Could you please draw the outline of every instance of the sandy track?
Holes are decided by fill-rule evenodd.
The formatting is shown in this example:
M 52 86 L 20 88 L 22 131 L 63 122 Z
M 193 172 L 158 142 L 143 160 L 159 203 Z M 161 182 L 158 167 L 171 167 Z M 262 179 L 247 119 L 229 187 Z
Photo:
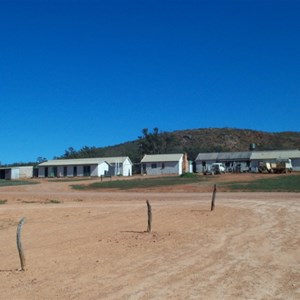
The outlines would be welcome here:
M 36 191 L 26 186 L 15 190 L 11 188 L 0 189 L 0 199 L 9 199 L 8 204 L 0 205 L 0 299 L 300 299 L 300 217 L 299 194 L 289 193 L 218 193 L 215 212 L 209 212 L 211 193 L 149 193 L 73 192 L 60 188 L 50 191 L 45 187 Z M 23 231 L 23 241 L 28 269 L 24 272 L 15 271 L 20 265 L 15 243 L 16 224 L 23 215 L 27 218 Z M 153 212 L 153 230 L 151 234 L 146 233 L 146 198 L 151 201 Z M 54 197 L 64 203 L 54 204 L 44 204 Z M 26 199 L 37 200 L 33 203 L 26 203 Z

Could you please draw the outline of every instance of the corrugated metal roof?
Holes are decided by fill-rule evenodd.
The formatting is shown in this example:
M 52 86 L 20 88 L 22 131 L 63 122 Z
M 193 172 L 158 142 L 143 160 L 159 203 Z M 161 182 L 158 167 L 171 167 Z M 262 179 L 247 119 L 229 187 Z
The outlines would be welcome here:
M 218 155 L 218 153 L 199 153 L 197 157 L 196 156 L 196 161 L 203 161 L 216 160 Z
M 25 168 L 29 169 L 33 169 L 33 166 L 8 166 L 6 167 L 0 167 L 0 170 L 15 169 L 27 169 Z
M 127 156 L 124 156 L 120 157 L 103 157 L 98 159 L 101 159 L 111 164 L 114 163 L 118 162 L 120 163 L 124 163 L 124 162 L 127 158 L 130 163 L 132 166 L 132 163 L 129 157 Z
M 276 150 L 274 151 L 253 151 L 251 155 L 251 160 L 268 159 L 279 159 L 296 158 L 300 158 L 300 150 Z
M 82 159 L 65 159 L 49 160 L 38 165 L 39 166 L 58 166 L 77 165 L 87 165 L 100 164 L 106 161 L 101 158 L 84 158 Z M 107 163 L 109 164 L 108 161 Z
M 131 165 L 132 164 L 131 160 L 126 156 L 122 157 L 104 157 L 92 158 L 72 159 L 63 159 L 53 160 L 49 160 L 38 165 L 41 166 L 58 166 L 75 165 L 94 164 L 98 164 L 102 162 L 106 162 L 109 164 L 118 163 L 116 162 L 123 163 L 127 158 Z
M 222 152 L 218 153 L 217 160 L 249 160 L 251 155 L 251 152 L 247 151 L 248 152 Z
M 196 161 L 215 161 L 234 160 L 238 161 L 239 160 L 249 160 L 272 159 L 277 159 L 296 158 L 300 158 L 300 150 L 275 150 L 271 151 L 256 151 L 250 152 L 252 151 L 240 152 L 226 152 L 214 153 L 216 152 L 210 153 L 199 153 L 196 159 Z
M 141 161 L 142 163 L 149 162 L 168 162 L 179 161 L 183 156 L 183 154 L 157 154 L 155 155 L 145 155 Z
M 215 153 L 199 153 L 196 159 L 196 161 L 205 161 L 216 160 L 220 161 L 225 160 L 249 160 L 251 155 L 251 152 L 221 152 L 217 153 L 213 152 Z

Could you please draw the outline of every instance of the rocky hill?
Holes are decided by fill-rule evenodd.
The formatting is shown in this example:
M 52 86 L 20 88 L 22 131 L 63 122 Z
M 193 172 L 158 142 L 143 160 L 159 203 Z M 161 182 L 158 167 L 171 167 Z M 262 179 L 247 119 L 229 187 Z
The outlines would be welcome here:
M 274 133 L 259 131 L 244 129 L 222 128 L 205 128 L 203 129 L 194 129 L 180 130 L 172 132 L 159 132 L 157 136 L 159 146 L 157 151 L 160 153 L 170 153 L 187 152 L 189 159 L 193 160 L 199 152 L 216 152 L 239 151 L 248 151 L 251 144 L 255 144 L 255 150 L 273 150 L 296 149 L 300 149 L 300 132 L 280 132 Z M 61 158 L 97 157 L 114 156 L 129 156 L 133 162 L 139 162 L 144 153 L 142 152 L 141 146 L 145 140 L 145 136 L 141 136 L 136 140 L 117 145 L 100 148 L 92 147 L 84 147 L 78 151 L 74 150 L 73 148 L 69 148 Z

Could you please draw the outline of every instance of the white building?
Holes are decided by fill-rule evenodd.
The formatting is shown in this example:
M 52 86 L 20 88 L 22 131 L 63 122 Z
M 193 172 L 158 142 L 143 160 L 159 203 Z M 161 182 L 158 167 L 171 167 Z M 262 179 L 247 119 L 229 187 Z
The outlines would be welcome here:
M 154 155 L 145 155 L 141 161 L 141 174 L 151 175 L 155 175 L 174 174 L 180 175 L 183 173 L 184 167 L 184 154 L 156 154 Z
M 108 174 L 110 165 L 105 161 L 101 159 L 97 158 L 86 158 L 82 159 L 72 159 L 50 160 L 42 163 L 38 165 L 38 175 L 40 178 L 55 177 L 77 177 L 75 176 L 81 177 L 86 176 L 99 177 Z
M 31 166 L 16 166 L 14 167 L 1 167 L 0 170 L 0 179 L 19 179 L 32 178 L 33 176 L 33 167 Z
M 99 177 L 104 175 L 117 176 L 132 176 L 132 163 L 128 157 L 103 157 L 99 158 L 93 158 L 71 159 L 67 159 L 49 160 L 38 165 L 39 173 L 39 177 L 69 177 L 80 176 L 78 177 L 86 176 Z
M 112 176 L 132 176 L 132 170 L 133 164 L 128 156 L 124 156 L 122 157 L 109 157 L 101 158 L 110 164 L 110 171 L 109 171 Z

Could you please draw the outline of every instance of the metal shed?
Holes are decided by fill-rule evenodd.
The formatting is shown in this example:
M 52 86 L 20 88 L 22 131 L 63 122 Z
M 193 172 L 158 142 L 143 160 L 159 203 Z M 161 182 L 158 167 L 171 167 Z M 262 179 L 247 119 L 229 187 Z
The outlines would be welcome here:
M 273 150 L 269 151 L 255 151 L 251 153 L 251 167 L 254 168 L 258 168 L 259 162 L 267 161 L 270 162 L 275 162 L 276 160 L 287 159 L 291 159 L 291 162 L 293 167 L 293 171 L 300 171 L 300 150 Z
M 234 171 L 242 172 L 246 170 L 248 170 L 250 163 L 250 158 L 251 152 L 221 152 L 219 153 L 199 153 L 196 159 L 196 172 L 204 172 L 205 169 L 210 169 L 211 165 L 216 162 L 220 162 L 224 164 L 227 170 Z
M 206 169 L 209 169 L 212 163 L 221 162 L 225 164 L 227 171 L 231 170 L 240 172 L 247 171 L 258 171 L 258 167 L 260 162 L 266 161 L 273 162 L 277 160 L 284 159 L 291 159 L 292 165 L 294 171 L 300 171 L 300 150 L 273 150 L 269 151 L 253 151 L 237 152 L 203 153 L 199 153 L 195 161 L 196 165 L 196 172 L 202 172 Z

